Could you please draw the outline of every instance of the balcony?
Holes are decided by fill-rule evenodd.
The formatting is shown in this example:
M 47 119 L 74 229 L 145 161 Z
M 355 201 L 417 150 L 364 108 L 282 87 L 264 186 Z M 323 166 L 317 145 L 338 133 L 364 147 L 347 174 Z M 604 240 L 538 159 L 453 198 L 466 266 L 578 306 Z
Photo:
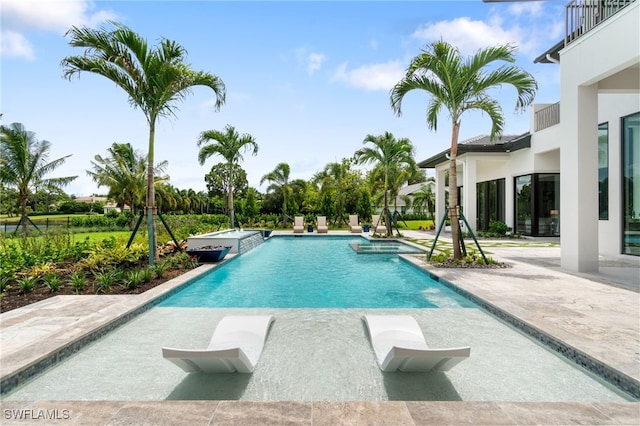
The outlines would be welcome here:
M 536 132 L 558 124 L 559 124 L 560 120 L 560 104 L 559 102 L 549 105 L 539 110 L 534 112 L 534 131 Z
M 636 0 L 571 0 L 566 7 L 566 29 L 564 46 L 566 46 L 591 30 Z

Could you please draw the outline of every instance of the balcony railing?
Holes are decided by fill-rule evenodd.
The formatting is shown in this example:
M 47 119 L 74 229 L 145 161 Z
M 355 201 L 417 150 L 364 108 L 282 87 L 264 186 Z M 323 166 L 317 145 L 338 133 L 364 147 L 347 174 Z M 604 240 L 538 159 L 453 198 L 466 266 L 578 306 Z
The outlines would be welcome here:
M 586 33 L 631 3 L 637 0 L 571 0 L 566 7 L 566 25 L 565 46 Z
M 553 104 L 549 105 L 535 112 L 534 117 L 534 131 L 539 131 L 552 126 L 559 124 L 560 120 L 560 102 Z

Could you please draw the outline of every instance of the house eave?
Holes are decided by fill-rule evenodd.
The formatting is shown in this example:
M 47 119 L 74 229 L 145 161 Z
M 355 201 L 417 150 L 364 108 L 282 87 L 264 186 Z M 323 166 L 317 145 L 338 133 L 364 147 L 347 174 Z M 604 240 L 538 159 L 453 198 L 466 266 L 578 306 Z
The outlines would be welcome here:
M 458 156 L 468 153 L 508 153 L 531 147 L 531 137 L 530 133 L 526 133 L 507 142 L 498 144 L 482 145 L 458 144 Z M 425 169 L 433 168 L 449 160 L 450 148 L 418 163 L 418 167 Z

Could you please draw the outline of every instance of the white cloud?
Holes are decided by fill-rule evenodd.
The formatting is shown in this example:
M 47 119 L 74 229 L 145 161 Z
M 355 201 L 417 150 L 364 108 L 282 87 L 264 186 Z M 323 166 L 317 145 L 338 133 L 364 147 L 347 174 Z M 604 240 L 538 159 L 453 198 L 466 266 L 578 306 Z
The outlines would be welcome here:
M 3 57 L 15 57 L 33 60 L 35 57 L 31 43 L 22 35 L 13 31 L 8 30 L 6 31 L 2 31 L 0 42 L 0 52 Z
M 106 10 L 94 10 L 94 3 L 89 0 L 64 0 L 60 1 L 40 0 L 3 0 L 0 4 L 0 11 L 2 15 L 2 31 L 0 35 L 2 39 L 2 56 L 18 56 L 33 59 L 33 52 L 28 41 L 27 34 L 32 31 L 46 31 L 62 34 L 73 25 L 84 25 L 93 27 L 107 20 L 117 20 L 117 14 Z M 19 56 L 16 52 L 22 52 Z
M 310 76 L 316 71 L 319 70 L 322 64 L 327 59 L 325 55 L 320 53 L 311 53 L 307 55 L 307 70 Z
M 540 14 L 543 10 L 541 2 L 519 2 L 509 5 L 508 11 L 512 14 L 516 16 L 523 16 L 521 15 L 530 16 L 536 16 Z
M 446 21 L 441 21 L 422 25 L 412 34 L 413 38 L 422 42 L 428 42 L 443 39 L 458 47 L 462 55 L 470 55 L 485 47 L 506 44 L 515 45 L 521 54 L 533 57 L 538 55 L 561 37 L 563 29 L 563 23 L 555 19 L 555 9 L 551 12 L 553 16 L 544 16 L 544 11 L 540 5 L 526 4 L 513 5 L 508 9 L 510 16 L 505 17 L 494 11 L 486 20 L 473 20 L 468 17 L 461 17 Z
M 402 64 L 397 60 L 384 63 L 364 65 L 358 68 L 349 70 L 346 63 L 340 65 L 334 74 L 332 81 L 341 81 L 346 83 L 351 86 L 369 91 L 380 90 L 390 90 L 404 75 L 404 69 Z
M 492 25 L 482 21 L 472 20 L 467 17 L 462 17 L 447 21 L 442 21 L 425 25 L 421 27 L 413 33 L 412 37 L 422 41 L 433 41 L 441 39 L 445 40 L 458 48 L 463 55 L 473 54 L 480 49 L 501 44 L 512 43 L 518 44 L 519 37 L 518 30 L 506 30 L 500 27 L 499 21 L 494 21 Z
M 322 65 L 327 59 L 326 55 L 321 53 L 314 52 L 310 52 L 308 48 L 305 47 L 295 48 L 295 55 L 299 64 L 300 64 L 306 68 L 308 74 L 311 75 L 320 69 Z

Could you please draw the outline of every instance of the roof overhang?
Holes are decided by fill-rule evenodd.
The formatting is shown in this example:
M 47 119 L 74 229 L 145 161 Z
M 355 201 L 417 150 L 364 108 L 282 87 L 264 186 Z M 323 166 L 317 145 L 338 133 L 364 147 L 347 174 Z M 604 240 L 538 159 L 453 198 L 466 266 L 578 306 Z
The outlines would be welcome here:
M 530 148 L 531 144 L 531 136 L 529 132 L 503 143 L 483 145 L 463 144 L 464 143 L 459 144 L 457 154 L 458 156 L 469 153 L 508 153 L 520 150 L 526 148 Z M 449 161 L 450 148 L 423 161 L 418 163 L 418 167 L 425 169 L 434 168 L 440 164 Z
M 564 38 L 536 58 L 534 59 L 534 63 L 559 63 L 560 59 L 560 55 L 559 52 L 564 48 L 565 44 Z

